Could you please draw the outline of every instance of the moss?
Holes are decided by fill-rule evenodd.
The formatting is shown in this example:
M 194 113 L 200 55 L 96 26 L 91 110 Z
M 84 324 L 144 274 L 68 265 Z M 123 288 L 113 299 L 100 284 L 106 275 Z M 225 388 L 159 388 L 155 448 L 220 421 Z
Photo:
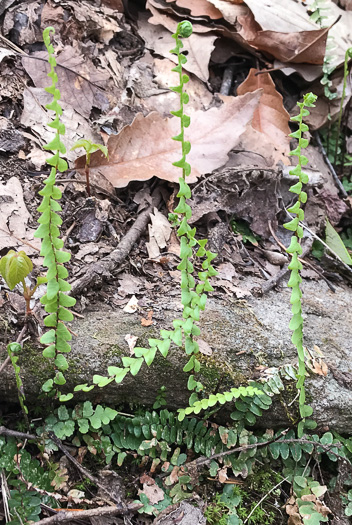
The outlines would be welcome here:
M 112 344 L 105 352 L 107 359 L 111 359 L 113 357 L 119 357 L 119 358 L 127 354 L 116 344 Z
M 35 382 L 36 378 L 38 381 L 38 385 L 42 385 L 47 379 L 53 376 L 53 371 L 54 369 L 52 360 L 50 361 L 42 355 L 42 350 L 34 345 L 31 341 L 27 341 L 24 345 L 23 350 L 21 357 L 21 366 L 29 372 L 30 376 Z
M 205 388 L 210 391 L 213 391 L 217 383 L 221 383 L 222 387 L 235 387 L 246 384 L 248 380 L 246 376 L 227 363 L 217 358 L 216 355 L 207 356 L 198 354 L 197 358 L 198 358 L 201 364 L 200 373 L 201 378 L 204 378 Z

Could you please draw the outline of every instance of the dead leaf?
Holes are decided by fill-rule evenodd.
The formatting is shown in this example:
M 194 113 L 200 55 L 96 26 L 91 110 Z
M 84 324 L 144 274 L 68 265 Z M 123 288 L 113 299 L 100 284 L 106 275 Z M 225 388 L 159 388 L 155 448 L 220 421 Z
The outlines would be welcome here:
M 314 357 L 311 361 L 307 360 L 307 365 L 310 371 L 318 375 L 321 375 L 326 377 L 328 374 L 328 367 L 326 363 L 321 359 L 314 359 Z
M 238 5 L 230 3 L 225 0 L 210 0 L 222 13 L 225 19 L 236 27 L 238 33 L 231 36 L 240 35 L 246 43 L 258 50 L 266 52 L 285 63 L 289 62 L 298 63 L 322 64 L 324 58 L 328 28 L 318 29 L 316 25 L 310 21 L 308 16 L 292 18 L 286 16 L 287 6 L 283 10 L 281 0 L 271 0 L 266 4 L 275 5 L 277 9 L 273 9 L 273 18 L 270 9 L 266 9 L 262 2 L 251 0 L 247 4 L 255 10 L 255 17 L 247 5 Z M 274 23 L 275 17 L 286 17 L 286 22 Z M 281 26 L 287 29 L 292 29 L 288 32 L 281 32 Z M 292 4 L 295 10 L 295 2 L 290 2 L 290 9 Z M 261 21 L 259 24 L 257 19 Z
M 170 479 L 171 484 L 173 484 L 177 482 L 178 480 L 178 475 L 180 468 L 181 467 L 175 466 L 174 467 L 169 477 Z
M 138 293 L 139 293 L 141 285 L 140 279 L 139 278 L 129 274 L 125 273 L 123 273 L 118 279 L 119 286 L 118 291 L 119 295 L 132 295 Z
M 184 47 L 183 52 L 187 52 L 187 63 L 183 65 L 185 70 L 196 75 L 200 79 L 206 82 L 209 77 L 209 71 L 208 67 L 211 54 L 214 48 L 214 43 L 218 36 L 213 34 L 208 35 L 193 33 L 192 38 L 184 39 L 183 44 Z M 173 40 L 169 31 L 159 24 L 157 26 L 147 22 L 143 18 L 138 21 L 139 32 L 146 44 L 147 49 L 153 50 L 157 54 L 169 59 L 177 64 L 177 57 L 169 53 L 173 46 Z M 174 22 L 176 31 L 177 22 Z
M 64 23 L 64 10 L 62 6 L 54 6 L 49 3 L 51 2 L 46 2 L 43 7 L 41 14 L 41 27 L 44 28 L 48 26 L 52 26 L 54 25 L 56 29 L 61 27 L 61 24 Z
M 124 12 L 124 9 L 123 0 L 102 0 L 102 4 L 109 8 L 114 10 L 115 11 L 122 13 Z
M 326 43 L 328 32 L 328 28 L 311 31 L 306 31 L 291 33 L 282 33 L 275 31 L 259 31 L 255 37 L 248 41 L 249 44 L 263 52 L 266 52 L 282 62 L 291 63 L 305 63 L 319 65 L 323 63 L 325 53 Z
M 153 310 L 149 310 L 151 311 L 148 311 L 147 317 L 146 319 L 144 318 L 141 319 L 141 325 L 145 327 L 147 327 L 153 325 L 153 321 L 152 318 L 153 314 Z
M 221 263 L 217 268 L 218 274 L 218 278 L 227 280 L 231 282 L 233 278 L 237 275 L 235 268 L 230 262 L 226 262 L 228 263 Z
M 125 126 L 119 134 L 111 137 L 108 142 L 109 160 L 100 152 L 93 153 L 91 157 L 91 167 L 90 172 L 105 177 L 116 187 L 125 187 L 131 180 L 147 180 L 154 176 L 173 182 L 178 182 L 180 175 L 180 169 L 171 165 L 173 161 L 180 159 L 180 144 L 170 138 L 179 133 L 179 119 L 175 117 L 164 120 L 158 113 L 152 112 L 146 117 L 139 113 L 130 126 Z M 222 97 L 223 104 L 219 107 L 214 107 L 207 111 L 195 111 L 192 116 L 189 134 L 192 139 L 192 149 L 187 159 L 192 166 L 192 173 L 188 178 L 188 182 L 194 182 L 202 174 L 210 172 L 227 162 L 228 152 L 235 147 L 248 125 L 259 102 L 261 92 L 255 92 L 236 97 Z M 85 160 L 83 156 L 76 160 L 76 169 L 83 175 Z
M 221 18 L 223 17 L 220 11 L 214 7 L 211 3 L 206 0 L 176 0 L 176 4 L 179 8 L 183 8 L 189 10 L 191 15 L 195 17 L 206 16 L 214 20 Z M 166 0 L 166 2 L 174 2 L 174 0 Z
M 6 184 L 0 182 L 0 250 L 15 248 L 19 248 L 24 249 L 27 255 L 38 255 L 40 248 L 40 240 L 33 237 L 35 230 L 31 229 L 27 226 L 28 222 L 31 218 L 23 198 L 23 191 L 21 183 L 17 177 L 11 177 Z M 21 242 L 21 238 L 31 244 L 29 245 Z M 16 238 L 10 234 L 13 233 Z
M 250 9 L 253 14 L 256 21 L 264 31 L 279 31 L 285 33 L 291 33 L 301 31 L 315 31 L 318 27 L 310 18 L 306 6 L 291 0 L 287 1 L 283 5 L 282 0 L 267 0 L 264 2 L 261 0 L 246 0 L 246 4 Z
M 212 355 L 213 352 L 212 349 L 209 344 L 205 341 L 201 339 L 197 339 L 197 342 L 199 346 L 199 351 L 204 355 Z
M 153 213 L 150 214 L 151 222 L 148 226 L 149 236 L 149 242 L 146 243 L 146 247 L 148 251 L 149 258 L 154 259 L 160 256 L 160 252 L 159 248 L 161 249 L 165 248 L 170 237 L 172 230 L 171 224 L 165 216 L 156 208 L 154 208 Z
M 143 484 L 143 490 L 139 490 L 138 493 L 140 494 L 144 494 L 148 497 L 150 504 L 154 505 L 161 501 L 165 498 L 165 494 L 163 490 L 157 485 L 155 484 L 153 485 Z
M 0 47 L 0 64 L 4 58 L 10 56 L 15 56 L 15 52 L 6 48 Z
M 288 124 L 290 116 L 284 107 L 282 95 L 277 91 L 274 83 L 269 73 L 260 72 L 252 67 L 246 79 L 237 89 L 237 94 L 240 95 L 260 89 L 263 89 L 263 95 L 261 96 L 259 104 L 254 113 L 251 126 L 255 129 L 266 136 L 284 156 L 288 155 L 290 151 L 290 139 L 288 136 L 290 129 Z
M 80 53 L 77 47 L 66 46 L 63 50 L 57 57 L 58 88 L 61 94 L 61 100 L 76 111 L 85 118 L 89 118 L 93 105 L 102 110 L 107 110 L 109 107 L 108 99 L 101 88 L 105 87 L 109 77 L 107 73 L 96 68 L 91 60 Z M 48 86 L 48 81 L 47 74 L 50 68 L 47 62 L 47 52 L 35 52 L 30 58 L 26 57 L 21 58 L 23 65 L 37 88 L 44 88 Z M 35 60 L 36 57 L 46 60 Z M 65 66 L 60 68 L 60 65 Z
M 151 485 L 155 485 L 155 480 L 150 476 L 146 473 L 145 472 L 140 476 L 139 480 L 142 485 L 144 484 Z
M 223 466 L 218 472 L 218 478 L 220 483 L 225 483 L 228 477 L 227 474 L 227 467 Z
M 138 336 L 134 336 L 130 334 L 127 334 L 124 339 L 127 343 L 129 347 L 130 355 L 134 355 L 134 348 L 136 345 L 138 338 Z
M 127 304 L 123 309 L 124 312 L 129 313 L 134 313 L 137 311 L 138 307 L 138 299 L 137 299 L 134 294 Z
M 177 73 L 172 71 L 174 64 L 171 60 L 155 58 L 153 64 L 153 79 L 160 89 L 158 94 L 155 94 L 143 100 L 143 105 L 151 111 L 154 110 L 165 116 L 169 115 L 171 107 L 176 107 L 180 96 L 176 93 L 172 92 L 169 88 L 176 85 L 178 81 Z M 187 84 L 187 93 L 189 96 L 189 106 L 193 110 L 203 110 L 210 105 L 212 99 L 212 95 L 203 82 L 198 79 L 198 77 L 191 75 L 190 80 Z
M 37 133 L 41 140 L 41 144 L 47 143 L 54 139 L 56 133 L 46 125 L 50 119 L 50 114 L 42 108 L 52 100 L 52 96 L 41 88 L 27 88 L 23 93 L 23 100 L 24 108 L 21 117 L 21 124 L 26 127 Z M 63 114 L 60 118 L 65 125 L 66 129 L 64 140 L 64 144 L 72 144 L 83 137 L 97 143 L 101 142 L 99 136 L 92 129 L 88 122 L 77 114 L 74 110 L 62 101 L 59 101 L 63 109 Z M 65 157 L 69 160 L 75 160 L 78 154 L 76 149 L 75 151 L 67 151 Z M 47 154 L 48 158 L 51 155 Z

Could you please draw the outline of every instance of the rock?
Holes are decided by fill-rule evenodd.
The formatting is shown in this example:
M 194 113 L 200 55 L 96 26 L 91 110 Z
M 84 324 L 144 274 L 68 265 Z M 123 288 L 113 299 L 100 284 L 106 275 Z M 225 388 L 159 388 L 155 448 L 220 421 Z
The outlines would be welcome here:
M 166 509 L 154 520 L 153 525 L 173 525 L 177 522 L 177 525 L 206 525 L 206 519 L 204 515 L 201 510 L 197 507 L 192 506 L 191 504 L 186 501 L 182 501 L 182 502 L 176 505 L 172 505 Z
M 212 349 L 212 355 L 201 355 L 201 379 L 208 395 L 217 388 L 221 391 L 246 383 L 247 379 L 256 378 L 263 367 L 277 367 L 288 363 L 297 364 L 296 351 L 290 340 L 291 334 L 288 325 L 290 317 L 289 290 L 284 286 L 280 292 L 273 291 L 260 298 L 250 298 L 249 302 L 239 301 L 233 304 L 210 298 L 200 322 L 201 337 Z M 314 409 L 314 417 L 322 428 L 328 427 L 344 433 L 352 433 L 351 407 L 352 403 L 352 348 L 350 344 L 350 328 L 352 324 L 352 293 L 349 288 L 339 287 L 334 295 L 324 283 L 304 280 L 303 315 L 305 319 L 305 343 L 310 350 L 317 344 L 329 369 L 327 377 L 315 374 L 307 379 L 307 397 Z M 72 351 L 68 356 L 69 369 L 65 374 L 67 382 L 63 390 L 67 392 L 72 391 L 75 385 L 92 381 L 93 374 L 106 375 L 108 365 L 120 366 L 123 355 L 130 355 L 126 335 L 138 336 L 137 346 L 145 346 L 149 337 L 158 337 L 160 329 L 170 329 L 172 320 L 182 317 L 178 296 L 158 298 L 153 305 L 153 319 L 157 319 L 157 326 L 141 327 L 142 313 L 129 314 L 102 304 L 94 311 L 84 311 L 84 319 L 78 319 L 71 323 L 71 329 L 79 336 L 73 340 Z M 188 374 L 182 371 L 187 359 L 182 349 L 173 346 L 166 359 L 158 353 L 150 369 L 144 364 L 136 377 L 128 375 L 120 385 L 112 384 L 102 389 L 97 387 L 89 393 L 75 393 L 75 400 L 89 399 L 94 402 L 105 402 L 111 405 L 128 402 L 150 405 L 154 403 L 157 391 L 164 384 L 167 388 L 167 402 L 169 408 L 176 409 L 187 405 L 189 394 L 187 387 Z M 21 358 L 22 376 L 28 401 L 35 399 L 44 381 L 53 375 L 52 363 L 42 357 L 40 345 L 27 341 Z M 288 404 L 297 396 L 293 381 L 262 421 L 262 425 L 278 427 L 287 424 L 285 408 L 282 403 Z M 11 366 L 2 372 L 0 387 L 0 402 L 17 400 L 15 380 Z M 231 407 L 224 406 L 222 419 L 228 417 Z M 0 352 L 0 363 L 6 358 L 4 344 Z

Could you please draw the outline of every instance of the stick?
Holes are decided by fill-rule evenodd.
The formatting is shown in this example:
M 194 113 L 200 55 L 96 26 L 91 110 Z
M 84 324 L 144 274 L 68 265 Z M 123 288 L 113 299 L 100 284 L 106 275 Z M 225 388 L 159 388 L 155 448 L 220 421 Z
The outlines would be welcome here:
M 107 516 L 126 515 L 137 511 L 144 505 L 138 504 L 126 506 L 126 509 L 122 509 L 115 506 L 107 506 L 99 508 L 77 512 L 64 511 L 60 511 L 51 517 L 45 518 L 37 522 L 37 525 L 52 525 L 60 523 L 64 523 L 73 520 L 88 518 L 96 516 Z
M 0 435 L 8 436 L 9 437 L 13 437 L 26 440 L 28 439 L 35 440 L 37 441 L 43 439 L 40 437 L 32 434 L 20 432 L 9 429 L 3 426 L 0 426 Z
M 98 479 L 94 476 L 73 457 L 62 443 L 60 439 L 58 439 L 54 433 L 55 432 L 48 432 L 49 437 L 58 447 L 63 453 L 76 467 L 81 473 L 91 481 L 98 487 L 106 494 L 108 495 L 111 500 L 118 504 L 121 504 L 121 500 L 113 495 L 100 483 Z
M 123 238 L 116 249 L 111 253 L 96 263 L 92 264 L 86 268 L 85 273 L 82 277 L 76 280 L 72 285 L 71 295 L 76 295 L 88 287 L 92 287 L 103 282 L 104 278 L 110 277 L 112 271 L 122 263 L 131 251 L 134 244 L 139 238 L 144 231 L 150 220 L 150 215 L 155 207 L 160 203 L 161 199 L 160 193 L 157 187 L 152 196 L 154 203 L 141 213 L 137 218 L 134 224 Z
M 271 492 L 272 492 L 282 484 L 283 482 L 288 480 L 287 476 L 268 491 L 255 506 L 251 511 L 247 518 L 245 519 L 244 524 L 245 525 L 248 521 L 251 516 L 259 505 L 269 496 Z
M 233 78 L 235 67 L 234 65 L 229 65 L 224 70 L 222 82 L 220 90 L 220 94 L 224 95 L 228 95 L 230 94 Z
M 319 135 L 318 131 L 315 131 L 314 136 L 317 142 L 320 152 L 323 156 L 324 160 L 328 167 L 333 177 L 335 183 L 344 198 L 348 198 L 348 195 L 341 182 L 337 175 L 335 170 L 329 159 L 326 151 L 321 141 L 320 135 Z
M 322 445 L 321 443 L 313 441 L 306 439 L 287 439 L 281 440 L 279 435 L 278 439 L 270 440 L 265 442 L 261 442 L 231 449 L 213 455 L 207 458 L 202 457 L 193 461 L 187 465 L 188 468 L 191 464 L 195 464 L 197 466 L 207 464 L 214 459 L 232 454 L 236 452 L 240 452 L 255 448 L 261 448 L 276 442 L 279 443 L 298 443 L 311 444 L 315 447 L 321 447 L 324 451 L 332 454 L 336 457 L 345 461 L 349 466 L 350 470 L 352 470 L 352 464 L 344 457 L 338 454 L 331 450 L 331 448 L 341 448 L 342 445 L 340 443 L 336 443 L 332 445 Z M 280 434 L 286 433 L 285 431 Z

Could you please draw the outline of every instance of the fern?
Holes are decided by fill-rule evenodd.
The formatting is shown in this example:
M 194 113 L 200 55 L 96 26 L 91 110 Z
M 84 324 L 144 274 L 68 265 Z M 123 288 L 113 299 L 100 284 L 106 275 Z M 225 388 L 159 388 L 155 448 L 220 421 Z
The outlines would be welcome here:
M 53 96 L 53 101 L 45 106 L 49 110 L 54 111 L 56 117 L 47 125 L 56 131 L 54 139 L 43 147 L 55 153 L 46 161 L 51 167 L 50 175 L 44 182 L 44 187 L 39 193 L 43 198 L 42 202 L 38 209 L 41 215 L 38 221 L 40 225 L 34 236 L 42 239 L 40 253 L 44 258 L 43 265 L 48 268 L 47 275 L 47 292 L 40 300 L 48 314 L 44 320 L 45 326 L 51 328 L 41 337 L 40 342 L 47 346 L 43 352 L 44 357 L 52 359 L 56 369 L 54 377 L 47 380 L 41 388 L 46 392 L 55 392 L 62 402 L 72 398 L 74 394 L 62 395 L 59 388 L 66 382 L 63 372 L 68 369 L 68 363 L 64 354 L 69 352 L 71 348 L 68 342 L 73 338 L 64 323 L 73 320 L 73 315 L 66 307 L 72 307 L 76 301 L 65 293 L 72 288 L 66 280 L 68 272 L 63 264 L 70 260 L 71 254 L 63 250 L 63 242 L 59 237 L 62 220 L 58 213 L 63 209 L 58 202 L 62 195 L 60 190 L 56 185 L 56 173 L 67 170 L 67 162 L 59 155 L 65 155 L 66 149 L 60 138 L 65 134 L 65 126 L 60 120 L 62 109 L 59 103 L 60 92 L 57 86 L 58 77 L 55 71 L 56 63 L 53 46 L 50 42 L 50 34 L 54 34 L 54 28 L 48 26 L 43 33 L 43 37 L 49 56 L 50 71 L 48 75 L 53 85 L 44 89 Z
M 200 317 L 200 313 L 205 307 L 208 292 L 213 290 L 209 278 L 218 274 L 210 262 L 217 256 L 206 249 L 207 239 L 198 240 L 195 238 L 196 228 L 191 228 L 188 222 L 192 215 L 191 209 L 186 200 L 191 197 L 191 190 L 185 179 L 191 173 L 191 165 L 185 160 L 191 148 L 190 142 L 185 140 L 185 130 L 190 124 L 190 117 L 184 113 L 184 107 L 190 98 L 184 91 L 184 85 L 189 81 L 189 77 L 182 72 L 182 67 L 187 61 L 186 56 L 180 52 L 183 46 L 181 39 L 189 37 L 192 32 L 192 23 L 185 21 L 178 24 L 176 32 L 173 36 L 177 45 L 170 52 L 177 55 L 178 65 L 172 70 L 179 75 L 179 85 L 170 89 L 180 95 L 180 109 L 171 112 L 175 117 L 180 118 L 181 132 L 172 139 L 181 143 L 182 158 L 172 164 L 182 170 L 182 176 L 179 180 L 179 191 L 177 195 L 179 202 L 170 219 L 177 228 L 177 234 L 180 239 L 181 251 L 180 255 L 181 261 L 177 268 L 181 271 L 181 300 L 183 307 L 183 319 L 177 319 L 173 321 L 173 330 L 160 330 L 161 339 L 148 339 L 149 348 L 138 347 L 134 349 L 135 357 L 122 357 L 122 367 L 112 366 L 108 368 L 108 376 L 94 375 L 93 380 L 94 385 L 83 384 L 75 386 L 75 391 L 89 391 L 96 385 L 103 387 L 112 382 L 120 383 L 128 373 L 137 375 L 144 361 L 149 367 L 153 362 L 158 350 L 166 358 L 172 341 L 178 347 L 184 347 L 189 359 L 183 370 L 196 373 L 200 371 L 200 363 L 196 357 L 200 347 L 194 338 L 200 334 L 200 330 L 196 323 Z M 197 393 L 203 389 L 203 385 L 191 374 L 188 383 L 188 389 L 195 390 L 190 399 L 190 403 L 198 400 Z M 198 272 L 198 284 L 193 276 L 195 272 L 193 262 L 195 246 L 197 248 L 196 257 L 203 258 L 202 271 Z
M 316 424 L 313 420 L 306 420 L 313 412 L 311 407 L 305 404 L 306 397 L 304 384 L 306 375 L 305 360 L 303 344 L 303 324 L 300 283 L 303 282 L 299 271 L 303 268 L 298 256 L 302 254 L 302 248 L 300 244 L 300 240 L 303 236 L 303 229 L 300 223 L 304 218 L 304 212 L 301 205 L 307 202 L 307 193 L 302 190 L 303 184 L 308 184 L 308 175 L 302 171 L 302 167 L 308 163 L 307 157 L 302 154 L 302 149 L 308 147 L 308 140 L 303 137 L 303 133 L 308 131 L 308 126 L 303 123 L 303 118 L 309 115 L 309 111 L 304 107 L 314 107 L 314 103 L 317 98 L 315 94 L 309 93 L 304 95 L 303 102 L 299 103 L 300 113 L 296 116 L 291 118 L 291 121 L 297 122 L 299 127 L 297 131 L 289 135 L 298 140 L 298 145 L 296 149 L 291 151 L 290 155 L 299 157 L 297 166 L 290 171 L 291 175 L 298 177 L 298 182 L 290 187 L 290 191 L 299 197 L 294 205 L 287 210 L 297 216 L 283 226 L 293 232 L 290 245 L 287 251 L 291 256 L 291 261 L 288 268 L 291 270 L 291 275 L 288 283 L 288 287 L 292 288 L 290 302 L 292 306 L 292 317 L 289 326 L 293 332 L 292 341 L 297 350 L 298 356 L 298 376 L 297 387 L 299 390 L 299 409 L 302 420 L 298 426 L 298 434 L 300 437 L 303 433 L 304 427 L 315 428 Z

